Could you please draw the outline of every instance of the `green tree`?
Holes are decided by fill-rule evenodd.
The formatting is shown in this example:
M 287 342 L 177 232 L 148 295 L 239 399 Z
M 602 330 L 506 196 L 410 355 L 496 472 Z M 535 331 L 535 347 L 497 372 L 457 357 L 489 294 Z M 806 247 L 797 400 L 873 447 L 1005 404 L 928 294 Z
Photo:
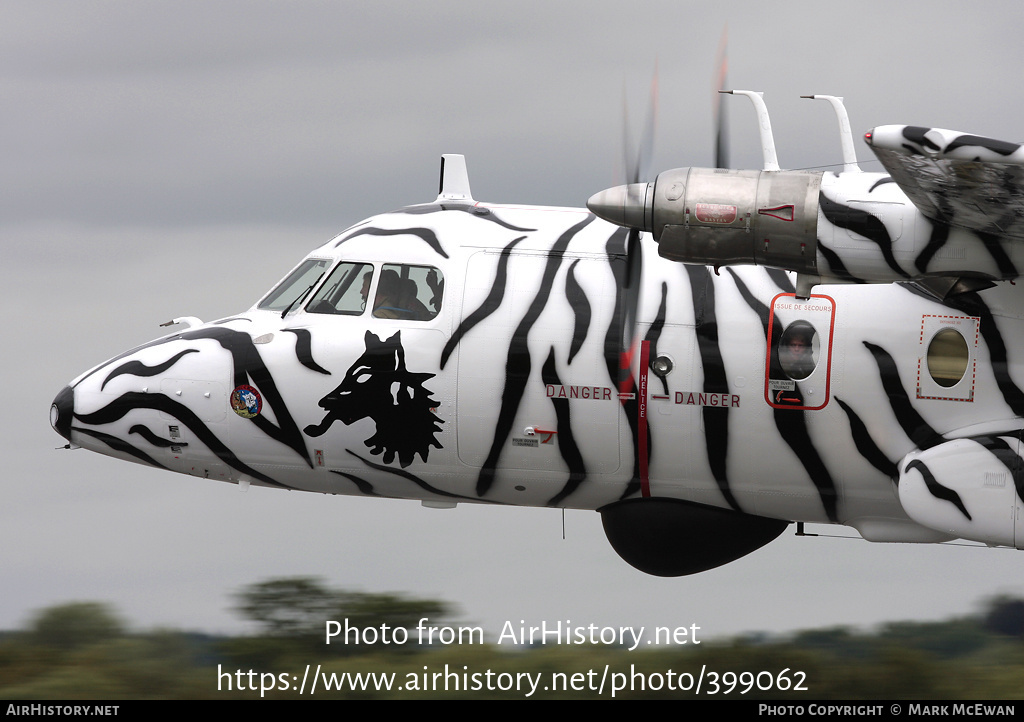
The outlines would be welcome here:
M 336 604 L 336 595 L 312 577 L 295 577 L 268 580 L 248 586 L 238 594 L 239 603 L 238 610 L 247 618 L 259 623 L 264 634 L 277 637 L 298 637 L 322 634 L 325 620 L 329 618 Z
M 30 641 L 36 644 L 62 650 L 71 650 L 121 637 L 125 634 L 124 626 L 111 607 L 107 604 L 95 602 L 74 602 L 43 609 L 31 621 L 28 631 Z
M 1024 637 L 1024 600 L 1014 598 L 1006 596 L 998 596 L 988 602 L 983 621 L 983 625 L 988 631 L 1005 636 L 1018 637 Z
M 347 619 L 350 625 L 365 628 L 373 627 L 379 631 L 383 625 L 390 629 L 410 629 L 415 627 L 421 619 L 428 618 L 432 623 L 449 616 L 451 612 L 450 605 L 440 600 L 412 598 L 400 594 L 388 593 L 357 593 L 347 592 L 339 594 L 334 618 L 339 621 Z
M 310 640 L 320 644 L 324 638 L 328 619 L 359 630 L 375 630 L 360 637 L 360 648 L 382 646 L 385 626 L 393 639 L 395 629 L 413 629 L 424 616 L 434 623 L 451 615 L 450 604 L 439 600 L 414 598 L 394 593 L 369 593 L 330 589 L 317 579 L 308 576 L 268 580 L 248 586 L 238 594 L 239 604 L 237 608 L 245 617 L 258 623 L 264 636 L 285 640 Z M 332 653 L 343 653 L 344 640 L 339 637 L 332 642 Z

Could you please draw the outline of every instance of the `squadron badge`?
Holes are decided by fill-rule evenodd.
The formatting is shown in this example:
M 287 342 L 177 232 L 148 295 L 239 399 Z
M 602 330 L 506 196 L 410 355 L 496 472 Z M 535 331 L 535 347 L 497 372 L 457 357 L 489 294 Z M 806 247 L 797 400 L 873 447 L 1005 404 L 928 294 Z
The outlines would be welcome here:
M 249 385 L 240 385 L 233 390 L 230 401 L 233 411 L 240 416 L 244 418 L 252 418 L 258 415 L 262 408 L 262 400 L 258 391 L 253 387 Z

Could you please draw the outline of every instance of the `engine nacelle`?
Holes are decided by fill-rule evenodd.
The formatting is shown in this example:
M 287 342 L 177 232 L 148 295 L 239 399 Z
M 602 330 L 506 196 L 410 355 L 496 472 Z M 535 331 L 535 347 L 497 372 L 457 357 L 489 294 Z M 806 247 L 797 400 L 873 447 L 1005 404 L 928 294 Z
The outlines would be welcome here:
M 659 253 L 669 259 L 686 263 L 718 265 L 735 264 L 754 264 L 772 266 L 809 274 L 817 273 L 817 241 L 818 197 L 822 179 L 821 172 L 725 170 L 721 169 L 681 168 L 661 173 L 653 183 L 632 185 L 609 189 L 592 197 L 587 205 L 594 213 L 612 222 L 650 232 L 659 244 Z
M 838 174 L 803 171 L 680 168 L 660 173 L 654 182 L 625 185 L 604 190 L 589 198 L 588 209 L 603 219 L 628 228 L 651 233 L 663 257 L 685 263 L 716 266 L 754 264 L 796 272 L 807 282 L 886 283 L 904 281 L 925 281 L 970 279 L 970 283 L 1015 278 L 1024 260 L 1024 250 L 1019 243 L 1004 244 L 997 239 L 926 218 L 887 175 L 854 172 Z
M 681 262 L 718 265 L 733 264 L 753 264 L 778 267 L 803 273 L 816 274 L 818 198 L 822 174 L 786 171 L 750 171 L 685 168 L 662 173 L 652 186 L 652 233 L 659 244 L 659 255 Z
M 657 576 L 681 576 L 701 572 L 733 561 L 752 552 L 778 537 L 790 522 L 745 514 L 670 498 L 639 498 L 617 502 L 600 509 L 604 528 L 610 543 L 621 558 L 640 571 Z

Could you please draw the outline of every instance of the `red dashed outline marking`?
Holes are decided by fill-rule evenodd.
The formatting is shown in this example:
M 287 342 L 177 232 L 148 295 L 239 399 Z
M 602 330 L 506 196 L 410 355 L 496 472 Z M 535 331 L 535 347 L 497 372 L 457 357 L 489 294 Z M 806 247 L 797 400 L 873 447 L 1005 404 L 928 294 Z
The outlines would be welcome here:
M 975 335 L 973 347 L 974 351 L 971 355 L 971 376 L 970 393 L 968 398 L 960 398 L 948 396 L 930 396 L 922 395 L 921 389 L 922 369 L 921 357 L 919 356 L 917 367 L 917 398 L 929 400 L 946 400 L 966 402 L 973 402 L 975 391 L 977 371 L 977 362 L 976 355 L 980 334 L 980 318 L 976 317 L 929 314 L 923 314 L 922 318 L 919 336 L 919 345 L 924 346 L 925 324 L 927 319 L 947 319 L 959 321 L 973 321 L 975 330 Z

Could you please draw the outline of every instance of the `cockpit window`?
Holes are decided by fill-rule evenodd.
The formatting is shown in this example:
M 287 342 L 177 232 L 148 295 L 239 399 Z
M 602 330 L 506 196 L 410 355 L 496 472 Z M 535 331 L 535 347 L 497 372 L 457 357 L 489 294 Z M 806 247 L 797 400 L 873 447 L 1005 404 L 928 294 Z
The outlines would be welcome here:
M 364 263 L 341 262 L 333 269 L 327 280 L 306 307 L 307 312 L 322 314 L 358 315 L 365 309 L 372 279 L 373 265 Z
M 443 274 L 435 267 L 391 264 L 383 265 L 375 296 L 373 316 L 377 318 L 383 318 L 425 321 L 433 319 L 440 311 L 442 302 L 444 283 Z
M 316 284 L 331 262 L 326 259 L 307 259 L 301 264 L 264 298 L 258 305 L 258 309 L 282 312 L 297 305 L 300 298 L 308 294 Z

